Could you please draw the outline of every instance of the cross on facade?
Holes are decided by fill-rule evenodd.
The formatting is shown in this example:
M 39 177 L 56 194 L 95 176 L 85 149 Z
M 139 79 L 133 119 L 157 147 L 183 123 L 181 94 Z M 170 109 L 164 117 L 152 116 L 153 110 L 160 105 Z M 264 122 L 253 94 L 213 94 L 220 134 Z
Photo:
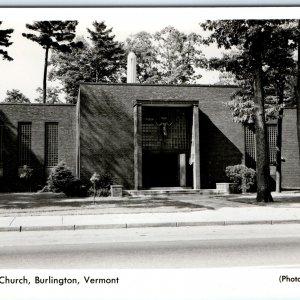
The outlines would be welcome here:
M 161 120 L 162 122 L 161 123 L 157 123 L 157 126 L 161 127 L 163 137 L 166 138 L 168 134 L 167 128 L 168 126 L 170 127 L 173 123 L 174 122 L 169 123 L 168 121 L 167 123 L 167 119 L 166 117 L 162 117 Z

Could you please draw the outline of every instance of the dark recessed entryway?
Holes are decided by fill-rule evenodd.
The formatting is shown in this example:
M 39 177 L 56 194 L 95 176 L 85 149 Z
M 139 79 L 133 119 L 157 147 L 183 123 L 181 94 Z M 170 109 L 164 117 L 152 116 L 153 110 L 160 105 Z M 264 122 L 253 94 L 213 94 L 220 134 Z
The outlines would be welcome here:
M 179 167 L 178 154 L 171 153 L 163 154 L 143 154 L 143 188 L 158 187 L 174 187 L 180 185 L 179 180 Z

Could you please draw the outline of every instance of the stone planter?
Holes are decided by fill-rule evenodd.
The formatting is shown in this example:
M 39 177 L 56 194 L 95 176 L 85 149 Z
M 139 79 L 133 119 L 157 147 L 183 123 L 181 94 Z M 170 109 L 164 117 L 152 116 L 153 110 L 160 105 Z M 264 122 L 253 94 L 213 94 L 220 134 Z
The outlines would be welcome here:
M 111 185 L 110 187 L 111 193 L 111 197 L 122 197 L 123 191 L 122 185 Z
M 216 183 L 216 188 L 217 190 L 221 190 L 228 194 L 238 193 L 237 192 L 237 184 L 235 183 Z

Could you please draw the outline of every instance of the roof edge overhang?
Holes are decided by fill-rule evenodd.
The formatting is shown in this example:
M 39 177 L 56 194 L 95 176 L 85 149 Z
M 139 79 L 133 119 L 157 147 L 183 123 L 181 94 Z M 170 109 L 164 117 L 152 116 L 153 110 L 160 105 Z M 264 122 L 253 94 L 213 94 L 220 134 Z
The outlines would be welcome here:
M 76 104 L 70 103 L 59 103 L 55 104 L 51 103 L 8 103 L 0 102 L 0 106 L 41 106 L 39 107 L 44 106 L 44 107 L 53 106 L 73 106 L 71 107 L 76 106 Z
M 80 85 L 90 85 L 109 86 L 142 86 L 140 87 L 147 86 L 155 86 L 178 87 L 192 87 L 219 88 L 238 88 L 238 86 L 236 85 L 224 85 L 204 84 L 158 84 L 142 83 L 144 84 L 138 83 L 115 83 L 95 82 L 79 82 Z
M 199 104 L 199 100 L 185 100 L 167 99 L 135 99 L 137 100 L 133 101 L 133 107 L 137 105 L 148 106 L 166 106 L 181 107 L 198 106 Z

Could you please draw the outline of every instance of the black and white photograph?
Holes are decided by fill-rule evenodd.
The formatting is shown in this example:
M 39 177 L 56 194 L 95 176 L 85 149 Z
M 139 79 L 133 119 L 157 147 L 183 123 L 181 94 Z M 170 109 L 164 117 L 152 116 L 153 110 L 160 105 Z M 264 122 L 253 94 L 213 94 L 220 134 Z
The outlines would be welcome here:
M 105 7 L 0 7 L 0 283 L 1 299 L 60 299 L 99 299 L 100 293 L 104 299 L 295 299 L 300 282 L 300 64 L 300 7 Z

